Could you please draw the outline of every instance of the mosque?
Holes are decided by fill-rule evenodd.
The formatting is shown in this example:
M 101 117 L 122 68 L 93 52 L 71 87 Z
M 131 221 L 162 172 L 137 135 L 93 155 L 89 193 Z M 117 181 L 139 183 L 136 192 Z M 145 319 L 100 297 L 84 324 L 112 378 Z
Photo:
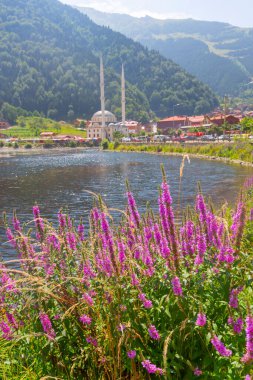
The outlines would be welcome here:
M 124 66 L 122 65 L 121 89 L 122 95 L 122 122 L 117 122 L 116 116 L 112 113 L 106 110 L 105 109 L 104 81 L 104 74 L 103 61 L 101 56 L 100 61 L 100 84 L 101 106 L 101 110 L 97 112 L 93 115 L 89 124 L 87 128 L 87 137 L 93 139 L 104 139 L 106 138 L 111 141 L 115 132 L 120 132 L 122 135 L 127 136 L 129 135 L 128 129 L 126 126 L 125 113 L 126 115 L 125 106 L 125 83 Z

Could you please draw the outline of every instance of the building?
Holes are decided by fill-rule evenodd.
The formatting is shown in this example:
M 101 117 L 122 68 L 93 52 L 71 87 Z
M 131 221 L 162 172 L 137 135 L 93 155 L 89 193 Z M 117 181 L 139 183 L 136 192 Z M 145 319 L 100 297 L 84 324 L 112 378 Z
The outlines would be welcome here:
M 0 120 L 0 129 L 6 129 L 10 127 L 10 125 L 7 121 L 3 120 Z
M 231 125 L 239 124 L 240 122 L 240 118 L 236 116 L 232 115 L 227 115 L 225 118 L 225 115 L 221 114 L 222 115 L 211 117 L 209 122 L 215 125 L 220 126 L 224 125 L 225 123 Z
M 157 126 L 158 130 L 159 130 L 165 133 L 171 130 L 177 129 L 183 126 L 188 125 L 188 121 L 186 116 L 172 116 L 174 117 L 169 117 L 158 121 Z
M 87 137 L 91 139 L 102 139 L 106 138 L 109 140 L 113 140 L 115 131 L 125 136 L 129 136 L 128 128 L 126 127 L 125 114 L 125 83 L 124 68 L 122 64 L 122 77 L 121 81 L 122 101 L 122 122 L 118 122 L 115 115 L 109 111 L 105 110 L 105 105 L 104 82 L 104 71 L 102 57 L 100 59 L 100 83 L 101 105 L 101 110 L 95 113 L 92 117 L 87 126 Z

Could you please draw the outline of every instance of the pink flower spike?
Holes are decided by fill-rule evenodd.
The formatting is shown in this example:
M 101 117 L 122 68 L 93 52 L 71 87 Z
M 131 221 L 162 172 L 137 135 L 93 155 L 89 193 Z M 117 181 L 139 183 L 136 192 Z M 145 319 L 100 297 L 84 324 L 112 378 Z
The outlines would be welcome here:
M 127 355 L 130 359 L 134 359 L 136 356 L 136 351 L 135 350 L 131 350 L 127 352 Z
M 203 373 L 202 369 L 201 371 L 197 366 L 194 370 L 194 375 L 197 376 L 197 377 L 202 375 Z
M 228 357 L 232 355 L 232 351 L 226 348 L 225 346 L 219 339 L 215 334 L 211 340 L 211 342 L 214 347 L 219 354 L 224 357 Z
M 148 329 L 149 334 L 152 339 L 156 340 L 160 340 L 160 336 L 154 325 L 150 325 Z
M 181 285 L 180 280 L 178 277 L 174 277 L 171 281 L 173 290 L 173 293 L 177 296 L 183 296 L 183 293 Z
M 196 323 L 195 323 L 196 325 L 201 327 L 205 326 L 206 322 L 206 315 L 202 313 L 199 313 L 197 317 Z
M 82 323 L 88 325 L 90 325 L 92 321 L 92 318 L 85 314 L 81 315 L 83 316 L 79 316 L 81 317 L 79 318 Z

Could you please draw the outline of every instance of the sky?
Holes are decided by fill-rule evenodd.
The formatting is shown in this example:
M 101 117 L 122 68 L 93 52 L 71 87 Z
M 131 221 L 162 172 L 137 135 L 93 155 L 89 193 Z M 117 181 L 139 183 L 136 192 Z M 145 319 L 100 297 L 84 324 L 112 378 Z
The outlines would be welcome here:
M 124 13 L 139 17 L 147 15 L 156 18 L 164 19 L 169 18 L 174 18 L 178 19 L 183 18 L 191 18 L 201 20 L 203 20 L 227 22 L 233 25 L 244 27 L 253 27 L 253 18 L 252 16 L 253 0 L 61 0 L 63 3 L 72 5 L 89 7 L 97 9 L 101 11 L 108 12 Z

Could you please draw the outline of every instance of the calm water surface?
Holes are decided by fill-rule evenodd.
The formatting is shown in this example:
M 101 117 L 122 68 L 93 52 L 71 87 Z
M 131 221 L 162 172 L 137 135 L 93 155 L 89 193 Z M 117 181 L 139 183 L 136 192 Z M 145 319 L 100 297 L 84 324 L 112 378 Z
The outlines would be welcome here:
M 152 155 L 146 154 L 91 151 L 62 151 L 39 154 L 14 154 L 10 156 L 0 157 L 0 212 L 6 211 L 7 215 L 11 216 L 12 210 L 16 209 L 19 218 L 23 221 L 28 221 L 32 219 L 31 209 L 36 201 L 40 206 L 42 214 L 52 220 L 57 219 L 57 213 L 60 208 L 67 208 L 73 217 L 78 218 L 82 216 L 87 219 L 92 205 L 92 196 L 85 191 L 86 190 L 101 194 L 109 207 L 124 209 L 125 203 L 125 180 L 128 178 L 140 209 L 143 212 L 148 201 L 154 209 L 157 209 L 157 203 L 158 187 L 161 182 L 160 163 L 164 164 L 174 200 L 178 197 L 180 157 Z M 221 205 L 226 199 L 231 203 L 235 202 L 238 192 L 246 177 L 253 174 L 252 168 L 229 165 L 220 162 L 195 159 L 191 159 L 191 163 L 185 162 L 184 174 L 182 182 L 182 205 L 193 204 L 196 192 L 197 182 L 201 181 L 203 191 L 207 196 L 211 196 L 217 206 Z M 13 256 L 12 250 L 4 243 L 6 239 L 3 227 L 0 221 L 0 249 L 2 257 Z

